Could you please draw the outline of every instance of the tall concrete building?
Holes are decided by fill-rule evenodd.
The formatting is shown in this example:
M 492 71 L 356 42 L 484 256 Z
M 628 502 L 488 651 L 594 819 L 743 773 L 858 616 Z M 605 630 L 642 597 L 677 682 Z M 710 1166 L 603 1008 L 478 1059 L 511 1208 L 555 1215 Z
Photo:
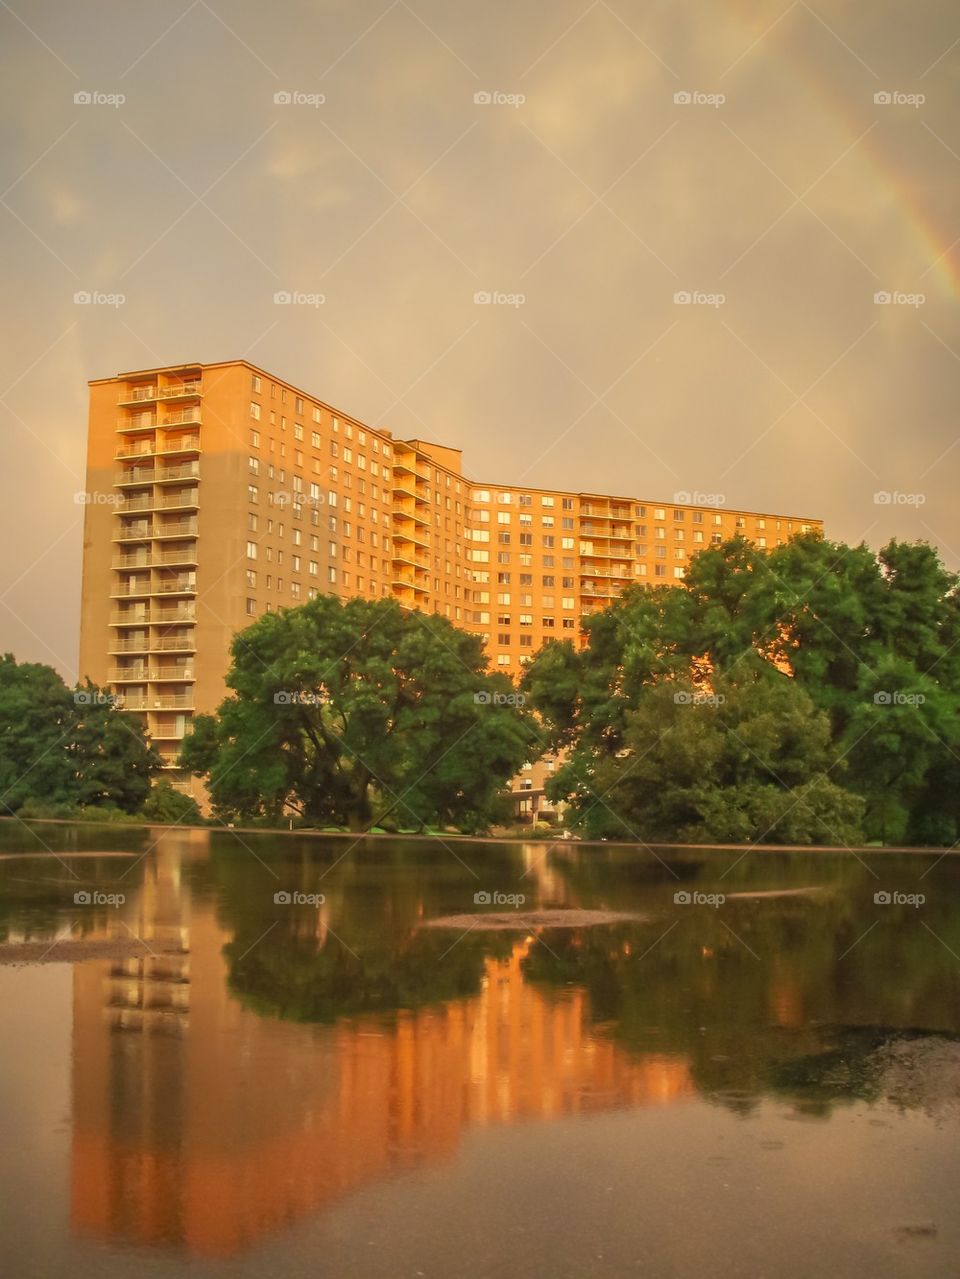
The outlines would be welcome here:
M 630 583 L 677 584 L 692 553 L 739 533 L 769 547 L 821 524 L 810 518 L 470 480 L 463 474 L 459 450 L 374 429 L 244 360 L 141 370 L 91 382 L 82 599 L 81 675 L 112 689 L 129 712 L 141 715 L 174 783 L 190 791 L 194 781 L 175 768 L 177 754 L 192 714 L 213 710 L 224 696 L 232 635 L 265 612 L 300 604 L 322 592 L 375 599 L 393 596 L 403 606 L 438 613 L 484 639 L 491 665 L 515 676 L 543 643 L 552 638 L 579 640 L 580 618 L 605 606 Z

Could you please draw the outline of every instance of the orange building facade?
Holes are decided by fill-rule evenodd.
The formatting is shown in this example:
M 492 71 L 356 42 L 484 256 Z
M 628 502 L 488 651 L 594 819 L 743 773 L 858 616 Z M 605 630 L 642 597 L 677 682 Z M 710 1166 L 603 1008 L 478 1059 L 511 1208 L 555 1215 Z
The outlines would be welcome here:
M 459 450 L 374 429 L 244 360 L 141 370 L 91 382 L 82 594 L 80 675 L 112 690 L 128 711 L 141 715 L 172 781 L 190 791 L 196 783 L 176 769 L 177 754 L 193 713 L 212 711 L 224 696 L 232 635 L 264 613 L 303 603 L 322 592 L 342 597 L 396 598 L 402 606 L 437 613 L 484 639 L 492 667 L 516 676 L 546 640 L 579 638 L 581 618 L 604 607 L 629 584 L 679 584 L 692 554 L 738 533 L 769 547 L 822 524 L 813 519 L 473 481 L 463 475 Z

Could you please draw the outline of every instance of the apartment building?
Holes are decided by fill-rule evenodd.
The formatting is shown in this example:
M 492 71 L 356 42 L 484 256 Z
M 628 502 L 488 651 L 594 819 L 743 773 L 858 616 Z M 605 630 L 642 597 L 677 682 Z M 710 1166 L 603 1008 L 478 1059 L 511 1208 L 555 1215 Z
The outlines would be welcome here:
M 232 635 L 265 612 L 300 604 L 322 592 L 375 599 L 393 596 L 405 607 L 439 614 L 483 638 L 493 667 L 516 676 L 544 642 L 554 637 L 579 641 L 580 618 L 603 607 L 629 584 L 676 584 L 695 551 L 739 533 L 769 546 L 821 524 L 812 519 L 472 481 L 463 475 L 460 450 L 372 428 L 245 360 L 141 370 L 91 382 L 82 593 L 81 674 L 112 690 L 127 711 L 142 716 L 174 784 L 200 792 L 175 763 L 192 714 L 213 710 L 224 696 Z

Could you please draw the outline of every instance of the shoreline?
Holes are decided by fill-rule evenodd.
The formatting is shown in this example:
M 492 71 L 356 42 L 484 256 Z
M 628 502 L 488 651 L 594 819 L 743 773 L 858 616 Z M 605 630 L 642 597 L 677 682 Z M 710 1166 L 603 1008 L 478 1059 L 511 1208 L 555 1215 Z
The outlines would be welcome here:
M 368 840 L 402 840 L 406 841 L 515 844 L 532 843 L 569 849 L 578 848 L 664 850 L 701 851 L 847 853 L 856 855 L 895 854 L 960 855 L 960 846 L 854 845 L 829 845 L 701 843 L 652 842 L 552 838 L 541 836 L 526 838 L 521 835 L 478 836 L 455 833 L 429 834 L 330 831 L 253 827 L 237 827 L 141 822 L 118 822 L 48 818 L 26 819 L 5 815 L 0 821 L 27 826 L 58 825 L 125 831 L 130 830 L 199 831 L 212 834 L 274 836 L 350 840 L 356 844 Z

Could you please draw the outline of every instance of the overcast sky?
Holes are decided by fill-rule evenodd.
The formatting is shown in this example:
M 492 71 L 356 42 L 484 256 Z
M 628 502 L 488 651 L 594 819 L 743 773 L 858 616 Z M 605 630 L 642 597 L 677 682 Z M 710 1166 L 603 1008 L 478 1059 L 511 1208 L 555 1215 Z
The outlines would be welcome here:
M 682 491 L 721 494 L 727 505 L 823 517 L 829 536 L 879 546 L 891 537 L 930 539 L 951 567 L 960 567 L 957 422 L 960 144 L 957 122 L 960 10 L 948 3 L 758 0 L 552 0 L 282 0 L 115 0 L 0 0 L 3 112 L 0 225 L 8 300 L 0 346 L 3 554 L 0 558 L 0 648 L 75 675 L 79 606 L 87 379 L 145 366 L 246 357 L 374 425 L 463 448 L 466 473 L 479 479 L 669 498 Z M 275 304 L 276 292 L 323 296 L 323 303 Z M 123 296 L 124 301 L 77 304 L 78 293 Z

